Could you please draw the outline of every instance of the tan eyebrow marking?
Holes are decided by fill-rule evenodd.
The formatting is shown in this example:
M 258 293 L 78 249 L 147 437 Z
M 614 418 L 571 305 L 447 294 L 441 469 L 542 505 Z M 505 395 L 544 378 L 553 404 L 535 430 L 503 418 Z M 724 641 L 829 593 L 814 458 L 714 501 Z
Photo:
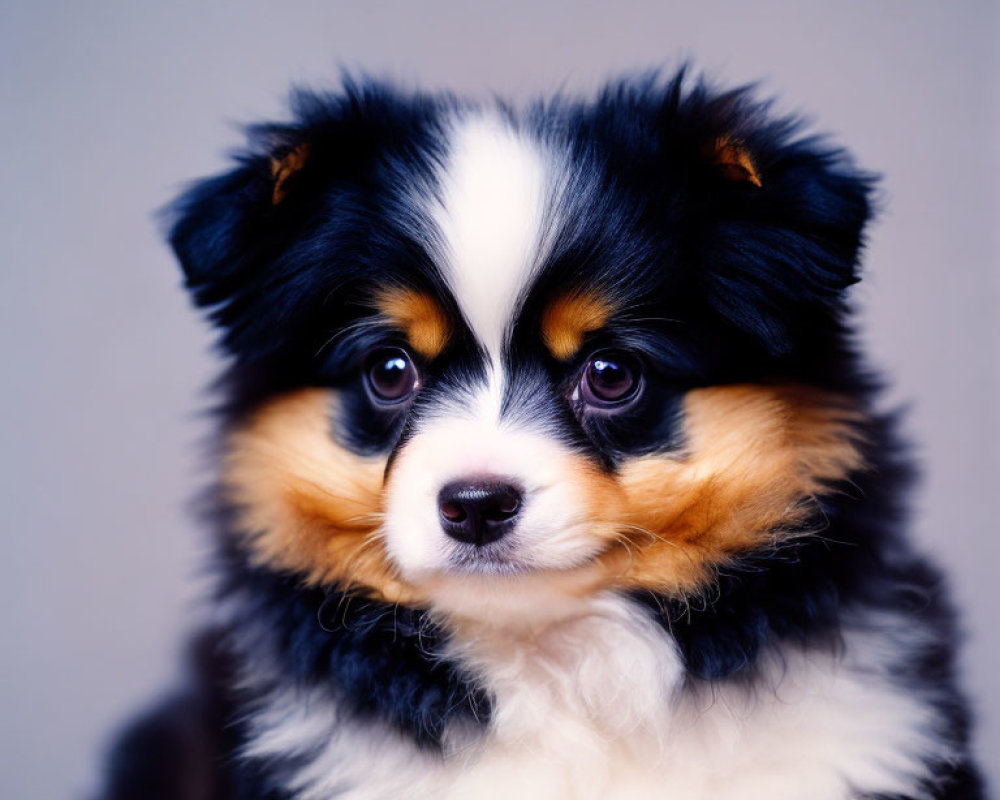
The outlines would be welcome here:
M 448 319 L 441 307 L 429 294 L 415 290 L 400 288 L 392 288 L 380 292 L 376 298 L 376 306 L 381 314 L 392 324 L 403 331 L 413 349 L 427 358 L 432 359 L 441 353 L 447 344 L 451 330 Z
M 546 309 L 543 315 L 541 332 L 543 340 L 552 354 L 559 360 L 567 360 L 577 353 L 581 346 L 585 334 L 602 327 L 610 317 L 613 309 L 610 302 L 593 292 L 568 294 L 557 298 Z

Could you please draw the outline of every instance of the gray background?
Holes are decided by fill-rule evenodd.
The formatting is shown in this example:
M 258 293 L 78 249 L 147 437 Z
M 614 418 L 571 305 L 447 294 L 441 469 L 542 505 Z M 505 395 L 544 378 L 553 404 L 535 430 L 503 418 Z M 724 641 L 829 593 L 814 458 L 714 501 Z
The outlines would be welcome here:
M 804 109 L 851 147 L 863 165 L 884 172 L 887 210 L 871 231 L 866 280 L 857 291 L 869 348 L 894 381 L 887 402 L 911 404 L 908 427 L 925 467 L 925 482 L 915 501 L 915 534 L 948 567 L 971 640 L 963 662 L 981 719 L 979 749 L 996 780 L 1000 749 L 1000 684 L 992 668 L 998 658 L 997 450 L 998 152 L 998 6 L 988 2 L 691 3 L 369 2 L 262 3 L 4 2 L 0 2 L 0 503 L 4 528 L 0 589 L 0 798 L 76 798 L 94 783 L 96 758 L 118 720 L 165 686 L 176 672 L 178 641 L 197 613 L 203 537 L 185 508 L 204 477 L 198 444 L 206 429 L 201 390 L 216 368 L 206 327 L 191 313 L 150 215 L 188 179 L 223 167 L 222 151 L 240 141 L 232 123 L 278 114 L 290 79 L 330 85 L 340 63 L 415 83 L 479 93 L 491 88 L 519 98 L 560 86 L 585 88 L 615 71 L 692 59 L 729 83 L 762 78 L 786 109 Z

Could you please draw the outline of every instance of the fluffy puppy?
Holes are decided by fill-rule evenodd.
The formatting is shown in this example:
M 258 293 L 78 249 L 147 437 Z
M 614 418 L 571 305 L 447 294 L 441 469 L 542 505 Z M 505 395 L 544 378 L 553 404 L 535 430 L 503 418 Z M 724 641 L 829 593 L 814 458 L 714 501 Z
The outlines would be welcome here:
M 618 81 L 589 101 L 560 98 L 521 110 L 349 81 L 339 93 L 296 93 L 291 122 L 256 126 L 231 172 L 196 183 L 172 208 L 169 236 L 197 305 L 209 310 L 226 357 L 214 508 L 216 621 L 195 647 L 193 686 L 135 724 L 114 753 L 105 797 L 234 800 L 533 799 L 816 800 L 980 797 L 981 788 L 968 753 L 967 716 L 952 675 L 954 624 L 936 572 L 912 552 L 901 534 L 899 498 L 909 475 L 889 418 L 874 410 L 875 383 L 855 352 L 847 329 L 846 291 L 855 281 L 873 181 L 823 140 L 801 136 L 794 121 L 774 117 L 745 90 L 721 92 L 681 76 Z

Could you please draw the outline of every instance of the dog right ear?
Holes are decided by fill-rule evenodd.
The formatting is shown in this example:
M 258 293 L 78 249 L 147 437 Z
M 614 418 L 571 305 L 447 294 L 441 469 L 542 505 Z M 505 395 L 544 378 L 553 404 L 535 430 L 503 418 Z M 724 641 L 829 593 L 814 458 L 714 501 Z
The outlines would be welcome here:
M 256 360 L 280 353 L 305 352 L 300 339 L 330 326 L 352 286 L 368 277 L 367 263 L 357 253 L 358 239 L 371 235 L 368 206 L 360 201 L 387 162 L 408 170 L 414 160 L 413 132 L 428 131 L 438 107 L 422 98 L 402 98 L 380 84 L 346 78 L 342 90 L 327 94 L 297 89 L 291 96 L 289 122 L 264 122 L 248 128 L 248 147 L 236 154 L 234 170 L 196 182 L 166 210 L 167 237 L 180 263 L 195 304 L 209 310 L 211 319 L 220 330 L 222 347 L 241 360 Z
M 308 161 L 309 144 L 279 145 L 262 154 L 240 156 L 237 168 L 225 174 L 200 180 L 174 202 L 168 210 L 169 223 L 168 240 L 184 271 L 187 287 L 200 307 L 216 307 L 215 320 L 224 324 L 225 306 L 237 301 L 241 293 L 254 278 L 263 259 L 277 245 L 278 227 L 275 219 L 280 206 L 289 203 Z

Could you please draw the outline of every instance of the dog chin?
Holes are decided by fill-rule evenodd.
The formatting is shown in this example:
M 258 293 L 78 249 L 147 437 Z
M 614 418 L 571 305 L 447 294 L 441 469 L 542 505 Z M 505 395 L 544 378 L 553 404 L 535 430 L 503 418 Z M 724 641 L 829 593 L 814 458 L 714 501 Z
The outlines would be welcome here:
M 521 556 L 483 552 L 481 547 L 479 552 L 455 554 L 439 567 L 405 571 L 405 578 L 429 604 L 432 610 L 449 618 L 509 630 L 533 630 L 580 615 L 591 600 L 598 596 L 606 584 L 605 575 L 593 561 L 587 561 L 559 568 L 538 565 Z

